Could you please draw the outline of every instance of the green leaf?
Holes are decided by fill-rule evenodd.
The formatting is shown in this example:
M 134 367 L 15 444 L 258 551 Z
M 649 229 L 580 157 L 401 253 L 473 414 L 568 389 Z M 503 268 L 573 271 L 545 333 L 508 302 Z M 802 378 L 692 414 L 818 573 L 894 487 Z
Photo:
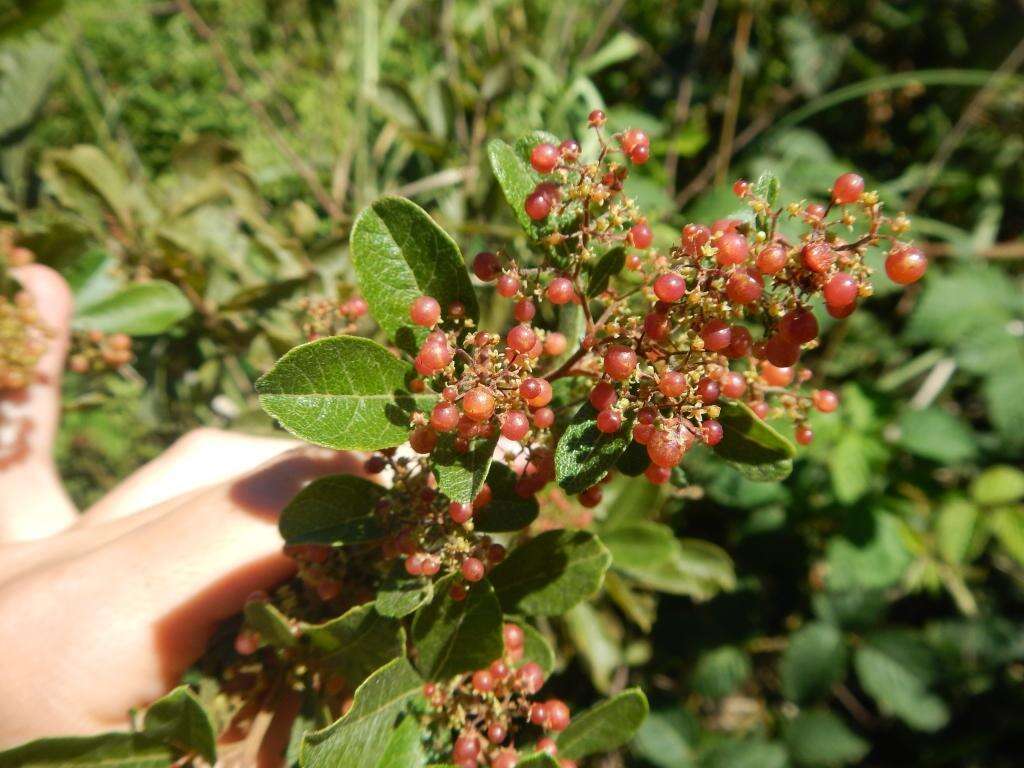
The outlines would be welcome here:
M 274 605 L 262 600 L 255 600 L 247 602 L 244 608 L 244 613 L 247 625 L 259 633 L 263 641 L 276 648 L 283 648 L 294 647 L 298 641 L 287 618 Z
M 524 639 L 522 663 L 531 662 L 537 663 L 544 671 L 547 676 L 553 671 L 555 664 L 555 655 L 551 645 L 540 631 L 525 621 L 514 621 L 524 632 Z
M 488 157 L 493 172 L 505 197 L 517 220 L 526 232 L 533 236 L 538 228 L 526 213 L 524 206 L 526 198 L 534 189 L 540 180 L 539 175 L 535 173 L 526 161 L 518 156 L 513 148 L 500 139 L 492 139 L 487 146 Z
M 822 622 L 811 622 L 792 634 L 780 661 L 779 672 L 783 694 L 791 701 L 802 703 L 827 696 L 832 686 L 844 678 L 847 661 L 847 650 L 840 631 L 830 624 Z
M 810 768 L 824 768 L 859 763 L 870 750 L 870 744 L 856 735 L 832 712 L 821 710 L 803 711 L 784 727 L 784 737 L 791 756 L 796 764 Z
M 617 433 L 610 435 L 599 431 L 596 421 L 597 411 L 588 401 L 577 412 L 559 440 L 555 452 L 556 479 L 561 487 L 568 493 L 578 493 L 593 485 L 603 478 L 625 451 L 631 440 L 631 433 L 635 414 L 624 416 L 622 426 Z
M 593 298 L 604 292 L 607 288 L 610 280 L 621 272 L 625 265 L 626 251 L 622 246 L 609 249 L 590 267 L 587 291 L 587 296 Z
M 416 614 L 412 627 L 412 639 L 418 655 L 417 666 L 427 680 L 441 680 L 463 672 L 485 667 L 503 652 L 502 611 L 493 587 L 485 580 L 470 586 L 468 597 L 458 602 L 450 597 L 450 587 L 455 575 L 438 583 L 433 600 Z
M 411 367 L 371 340 L 348 336 L 336 336 L 301 345 L 286 353 L 256 385 L 262 407 L 291 433 L 310 442 L 339 450 L 374 450 L 401 445 L 408 438 L 410 413 L 415 410 L 428 408 L 436 397 L 432 395 L 409 395 L 405 387 L 412 374 Z
M 769 425 L 755 415 L 746 404 L 737 401 L 723 402 L 719 419 L 724 431 L 723 439 L 714 448 L 715 453 L 728 461 L 751 480 L 765 481 L 782 479 L 788 475 L 792 468 L 791 459 L 796 455 L 794 446 Z
M 493 569 L 489 577 L 504 611 L 510 613 L 524 613 L 528 615 L 559 615 L 596 592 L 611 561 L 611 555 L 596 536 L 585 531 L 554 530 L 543 533 L 514 549 L 505 560 Z
M 616 462 L 615 469 L 622 474 L 631 477 L 637 477 L 643 474 L 650 465 L 650 459 L 647 453 L 646 446 L 632 440 L 624 452 Z
M 481 532 L 509 532 L 521 530 L 533 522 L 539 514 L 539 507 L 536 497 L 531 495 L 525 499 L 515 492 L 517 477 L 511 469 L 502 463 L 493 462 L 487 476 L 487 485 L 491 488 L 492 498 L 488 504 L 475 512 L 473 520 L 474 529 Z
M 375 768 L 417 768 L 425 764 L 426 758 L 422 743 L 421 727 L 417 719 L 411 716 L 406 716 L 392 733 L 391 738 L 380 761 L 376 764 Z
M 970 490 L 971 496 L 978 504 L 987 505 L 999 505 L 1012 503 L 1024 499 L 1024 471 L 1005 465 L 991 466 L 983 472 L 972 482 Z
M 901 579 L 913 557 L 904 542 L 900 521 L 892 515 L 878 510 L 858 509 L 851 514 L 841 536 L 832 537 L 828 542 L 826 550 L 826 561 L 828 565 L 827 582 L 830 589 L 839 590 L 858 588 L 876 589 L 891 586 Z
M 579 603 L 561 617 L 568 639 L 589 675 L 592 684 L 599 692 L 611 693 L 613 675 L 625 662 L 620 640 L 622 627 L 608 611 L 598 612 L 590 602 L 585 601 Z
M 467 451 L 462 454 L 455 449 L 455 437 L 451 434 L 441 434 L 431 457 L 438 490 L 453 501 L 469 503 L 475 499 L 486 479 L 491 466 L 497 438 L 480 438 L 472 440 Z
M 974 435 L 967 425 L 943 409 L 936 407 L 932 407 L 922 410 L 906 410 L 900 420 L 900 443 L 905 450 L 923 458 L 946 464 L 954 464 L 972 461 L 977 455 L 977 447 Z
M 644 721 L 631 744 L 631 750 L 659 768 L 692 768 L 696 764 L 694 747 L 699 733 L 699 726 L 691 713 L 681 707 L 651 711 Z
M 917 636 L 909 632 L 888 631 L 871 636 L 868 641 L 858 648 L 854 657 L 854 666 L 862 688 L 876 700 L 880 711 L 884 714 L 900 718 L 910 727 L 917 730 L 932 732 L 942 728 L 948 720 L 949 712 L 944 702 L 928 690 L 936 669 L 935 660 L 928 648 Z
M 648 712 L 648 702 L 640 688 L 630 688 L 574 716 L 568 727 L 557 737 L 558 757 L 576 760 L 591 754 L 609 752 L 628 742 L 643 722 Z
M 302 624 L 302 635 L 309 643 L 313 655 L 321 667 L 338 672 L 350 686 L 357 686 L 374 671 L 393 659 L 403 654 L 405 647 L 405 634 L 400 622 L 395 619 L 382 616 L 376 611 L 372 602 L 351 609 L 341 616 L 324 623 L 315 625 Z
M 1024 565 L 1024 507 L 1006 507 L 993 510 L 990 514 L 988 522 L 988 527 L 1005 550 L 1020 564 Z
M 376 503 L 388 493 L 380 486 L 366 479 L 350 475 L 335 475 L 317 479 L 301 490 L 283 510 L 279 522 L 280 533 L 287 544 L 329 544 L 337 546 L 379 538 L 382 534 L 376 514 Z
M 210 717 L 196 696 L 187 686 L 183 685 L 176 688 L 154 703 L 147 709 L 143 723 L 143 731 L 145 735 L 171 746 L 182 754 L 197 753 L 212 765 L 216 762 L 216 733 Z
M 610 530 L 601 531 L 601 539 L 612 555 L 612 567 L 642 579 L 644 573 L 652 567 L 656 568 L 676 554 L 679 548 L 673 531 L 667 526 L 647 521 L 637 521 L 619 526 Z
M 777 176 L 773 173 L 769 171 L 760 175 L 753 188 L 753 193 L 755 197 L 765 200 L 772 208 L 776 205 L 780 188 L 780 182 Z
M 612 543 L 613 566 L 637 580 L 643 587 L 670 594 L 685 595 L 699 601 L 711 599 L 720 592 L 734 589 L 736 581 L 732 561 L 726 552 L 712 543 L 694 539 L 676 539 L 668 528 L 654 523 L 640 523 L 621 526 L 605 533 Z M 645 548 L 651 556 L 651 560 L 645 561 L 641 554 Z
M 176 760 L 174 751 L 162 743 L 143 734 L 119 733 L 107 733 L 88 737 L 63 737 L 39 739 L 0 753 L 0 768 L 166 768 Z
M 414 354 L 428 331 L 413 325 L 409 316 L 409 308 L 414 299 L 422 295 L 433 296 L 444 309 L 457 300 L 464 305 L 466 317 L 476 321 L 479 316 L 477 300 L 461 253 L 455 241 L 436 224 L 424 210 L 409 200 L 395 197 L 381 197 L 359 214 L 353 226 L 350 239 L 351 257 L 361 291 L 368 303 L 373 317 L 401 349 Z
M 177 287 L 165 281 L 155 280 L 150 282 L 129 285 L 91 303 L 77 303 L 72 324 L 75 329 L 100 331 L 104 333 L 124 333 L 134 336 L 158 335 L 167 331 L 192 313 L 192 306 Z
M 118 220 L 121 226 L 129 229 L 133 228 L 133 208 L 142 195 L 134 195 L 125 172 L 105 153 L 96 146 L 80 144 L 67 149 L 53 149 L 46 152 L 40 172 L 55 196 L 65 205 L 80 213 L 112 213 Z M 99 203 L 103 208 L 96 208 Z
M 23 39 L 24 33 L 37 28 L 45 23 L 64 9 L 64 0 L 5 0 L 0 6 L 0 39 L 15 38 Z M 7 133 L 6 127 L 0 133 Z
M 517 763 L 517 768 L 559 768 L 559 763 L 552 757 L 546 753 L 542 752 L 528 755 Z
M 937 548 L 947 562 L 957 564 L 965 562 L 977 530 L 979 519 L 979 510 L 975 505 L 961 498 L 947 500 L 941 507 L 936 520 L 935 532 Z
M 396 618 L 401 618 L 413 612 L 430 601 L 434 593 L 434 582 L 429 579 L 411 577 L 406 573 L 403 562 L 398 562 L 394 566 L 377 593 L 376 609 L 381 615 Z
M 701 768 L 787 768 L 788 764 L 786 751 L 781 745 L 756 737 L 742 739 L 732 738 L 719 742 L 703 753 L 700 764 Z
M 722 646 L 701 654 L 694 670 L 692 685 L 695 691 L 703 696 L 713 699 L 722 699 L 738 690 L 751 675 L 752 669 L 749 657 L 739 648 L 732 646 Z
M 356 690 L 352 707 L 345 715 L 326 728 L 306 735 L 303 740 L 300 756 L 300 765 L 304 768 L 335 768 L 339 766 L 377 766 L 387 751 L 398 719 L 415 697 L 420 696 L 423 681 L 403 656 L 394 660 L 375 672 Z

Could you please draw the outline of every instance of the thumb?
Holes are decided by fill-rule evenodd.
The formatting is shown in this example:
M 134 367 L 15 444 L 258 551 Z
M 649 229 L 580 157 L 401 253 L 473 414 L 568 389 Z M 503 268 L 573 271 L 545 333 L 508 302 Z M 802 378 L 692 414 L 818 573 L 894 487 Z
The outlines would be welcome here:
M 45 266 L 33 264 L 11 271 L 33 301 L 33 309 L 41 326 L 48 329 L 47 349 L 37 365 L 34 378 L 26 390 L 0 396 L 0 540 L 42 538 L 64 528 L 74 520 L 76 513 L 62 487 L 53 462 L 52 452 L 60 415 L 60 380 L 69 343 L 72 298 L 68 285 L 58 273 Z

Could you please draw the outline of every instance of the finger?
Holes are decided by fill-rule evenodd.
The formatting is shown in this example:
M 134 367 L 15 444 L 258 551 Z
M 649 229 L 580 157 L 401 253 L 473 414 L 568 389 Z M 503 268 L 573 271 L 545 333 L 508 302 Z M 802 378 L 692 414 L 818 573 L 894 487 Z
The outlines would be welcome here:
M 28 724 L 0 717 L 0 739 L 17 731 L 23 736 L 32 723 L 46 721 L 50 730 L 100 730 L 118 725 L 128 708 L 151 702 L 179 680 L 182 673 L 201 655 L 219 622 L 238 613 L 251 592 L 271 589 L 294 572 L 294 562 L 284 556 L 276 524 L 277 514 L 302 485 L 321 475 L 360 471 L 361 457 L 302 448 L 279 457 L 239 479 L 205 490 L 162 516 L 132 528 L 122 536 L 61 565 L 18 579 L 20 591 L 34 580 L 46 600 L 11 600 L 7 606 L 0 595 L 0 647 L 11 653 L 56 661 L 46 667 L 53 680 L 19 680 L 19 665 L 0 665 L 0 689 L 25 700 L 5 703 L 7 713 L 35 712 Z M 48 627 L 46 634 L 29 641 L 22 630 L 27 624 Z M 111 522 L 120 527 L 135 518 Z M 42 689 L 48 694 L 42 702 L 36 694 Z M 59 621 L 54 615 L 54 606 L 60 606 Z
M 137 470 L 81 516 L 79 526 L 90 526 L 120 518 L 157 505 L 191 491 L 220 483 L 252 470 L 286 451 L 295 449 L 300 443 L 289 440 L 256 437 L 204 427 L 190 432 L 177 441 L 159 457 Z
M 52 454 L 60 413 L 60 379 L 68 347 L 72 300 L 70 290 L 61 276 L 48 267 L 34 264 L 13 270 L 13 274 L 35 301 L 35 308 L 41 321 L 52 333 L 47 350 L 38 364 L 35 379 L 25 391 L 0 399 L 0 444 L 15 448 L 0 454 L 0 542 L 43 538 L 65 528 L 75 520 L 76 513 L 60 482 Z

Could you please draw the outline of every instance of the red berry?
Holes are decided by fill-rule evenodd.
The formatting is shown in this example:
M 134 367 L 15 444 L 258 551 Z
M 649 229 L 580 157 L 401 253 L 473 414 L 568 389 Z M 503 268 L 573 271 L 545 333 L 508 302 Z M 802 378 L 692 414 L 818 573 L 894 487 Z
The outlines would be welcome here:
M 418 369 L 422 364 L 427 376 L 447 366 L 454 357 L 454 352 L 444 340 L 438 340 L 428 337 L 417 355 Z
M 501 562 L 505 559 L 506 553 L 506 548 L 502 545 L 497 543 L 493 543 L 488 547 L 487 558 L 491 564 L 496 564 Z
M 704 440 L 707 445 L 712 446 L 717 445 L 724 438 L 724 429 L 719 421 L 711 419 L 707 419 L 701 424 L 702 435 Z
M 763 248 L 757 256 L 756 261 L 756 267 L 764 274 L 774 274 L 780 271 L 785 266 L 788 259 L 787 249 L 779 243 L 772 243 Z
M 491 763 L 490 768 L 515 768 L 518 764 L 518 756 L 515 752 L 507 751 L 503 751 L 494 758 Z
M 826 207 L 820 203 L 812 202 L 805 207 L 805 212 L 809 218 L 816 219 L 821 219 L 826 214 Z
M 532 300 L 524 298 L 516 303 L 513 310 L 513 314 L 516 320 L 521 323 L 529 322 L 536 314 L 536 306 Z
M 646 336 L 654 341 L 662 341 L 668 337 L 670 328 L 668 317 L 661 313 L 653 312 L 646 315 L 644 319 L 644 332 Z
M 640 255 L 634 252 L 630 252 L 625 259 L 625 267 L 631 271 L 639 271 L 643 265 L 643 261 Z
M 551 401 L 553 396 L 553 391 L 551 385 L 547 380 L 532 377 L 524 380 L 520 387 L 520 393 L 531 407 L 538 408 L 548 405 Z M 531 397 L 526 395 L 526 391 L 537 393 Z
M 556 305 L 563 305 L 572 301 L 575 295 L 575 290 L 570 279 L 563 277 L 557 277 L 550 282 L 546 290 L 546 295 L 549 301 Z
M 495 683 L 494 679 L 489 670 L 478 670 L 472 674 L 472 686 L 477 692 L 484 693 L 490 692 L 494 689 Z
M 832 264 L 835 258 L 835 254 L 827 243 L 820 241 L 815 241 L 804 246 L 801 253 L 802 260 L 805 266 L 813 272 L 822 273 L 828 271 Z
M 636 148 L 650 143 L 646 133 L 639 129 L 628 129 L 622 133 L 619 141 L 620 145 L 624 152 L 628 154 L 632 154 Z
M 711 351 L 721 351 L 727 348 L 731 342 L 731 327 L 721 319 L 712 319 L 705 323 L 701 330 L 700 334 L 704 342 L 705 348 Z
M 753 341 L 750 333 L 744 326 L 734 325 L 730 328 L 731 334 L 729 346 L 723 351 L 729 358 L 734 359 L 746 356 L 750 352 Z
M 885 262 L 885 269 L 888 276 L 893 282 L 902 285 L 914 283 L 922 277 L 927 269 L 928 260 L 923 251 L 917 247 L 894 247 L 889 253 Z
M 568 341 L 566 336 L 559 332 L 549 332 L 544 339 L 543 348 L 546 355 L 553 356 L 558 356 L 564 353 L 567 349 L 568 345 Z
M 510 649 L 522 648 L 525 641 L 525 635 L 523 631 L 518 625 L 507 623 L 503 627 L 503 637 L 505 646 Z
M 637 354 L 631 349 L 621 345 L 611 345 L 605 353 L 603 360 L 605 372 L 613 379 L 621 381 L 630 377 L 637 365 Z
M 489 282 L 495 279 L 500 273 L 501 266 L 499 258 L 493 252 L 481 251 L 475 257 L 473 263 L 473 271 L 477 278 L 484 282 Z
M 588 399 L 590 403 L 596 410 L 601 411 L 610 407 L 618 400 L 618 394 L 614 386 L 608 382 L 601 381 L 597 383 L 590 392 Z
M 648 455 L 651 461 L 660 467 L 669 468 L 676 466 L 681 460 L 687 447 L 676 433 L 665 430 L 656 430 L 648 441 L 646 446 Z
M 544 675 L 543 670 L 536 662 L 527 662 L 517 672 L 517 681 L 522 690 L 528 694 L 534 694 L 542 688 L 544 683 Z M 506 645 L 511 648 L 516 647 L 511 645 L 506 632 Z M 518 647 L 522 647 L 521 641 Z
M 542 191 L 535 191 L 526 198 L 524 205 L 525 211 L 532 220 L 537 221 L 541 220 L 547 217 L 550 212 L 552 205 L 551 199 Z
M 451 402 L 443 401 L 437 403 L 433 408 L 430 419 L 430 426 L 439 432 L 447 432 L 455 429 L 458 425 L 460 418 L 460 414 L 458 408 Z
M 653 243 L 653 233 L 646 221 L 640 221 L 631 227 L 627 236 L 631 245 L 635 248 L 640 249 L 646 249 Z
M 537 397 L 541 394 L 542 388 L 542 380 L 532 377 L 524 380 L 520 385 L 519 392 L 522 397 L 528 401 Z
M 547 711 L 545 706 L 540 703 L 533 703 L 530 707 L 528 715 L 529 722 L 535 725 L 542 726 L 545 722 L 547 718 Z
M 747 304 L 757 301 L 763 293 L 763 280 L 758 272 L 751 270 L 737 270 L 730 275 L 726 285 L 726 293 L 730 301 L 739 304 Z
M 682 241 L 684 250 L 692 256 L 696 256 L 700 255 L 702 247 L 710 240 L 711 234 L 711 230 L 706 226 L 692 223 L 686 225 L 682 231 Z
M 498 294 L 505 298 L 510 298 L 514 296 L 518 293 L 520 285 L 520 281 L 517 275 L 509 274 L 503 274 L 498 277 L 496 287 Z
M 253 655 L 258 649 L 260 641 L 259 635 L 253 631 L 242 630 L 237 635 L 234 642 L 234 647 L 237 653 L 243 656 Z
M 535 146 L 531 152 L 530 161 L 532 166 L 537 172 L 545 174 L 551 172 L 557 164 L 560 156 L 560 152 L 559 148 L 552 144 L 546 143 L 540 143 Z
M 646 478 L 652 483 L 658 485 L 665 483 L 671 476 L 671 468 L 661 467 L 652 463 L 644 472 Z
M 425 327 L 430 327 L 436 324 L 440 318 L 441 312 L 441 307 L 437 300 L 429 296 L 420 296 L 413 301 L 410 307 L 410 317 L 415 324 Z
M 495 403 L 495 398 L 488 389 L 482 386 L 478 386 L 465 394 L 462 403 L 463 411 L 472 421 L 481 422 L 489 420 L 494 411 Z
M 720 265 L 724 266 L 743 263 L 749 254 L 749 245 L 746 237 L 734 231 L 723 234 L 716 243 L 717 251 L 715 258 Z
M 573 139 L 565 139 L 560 143 L 559 148 L 562 155 L 568 159 L 575 159 L 579 154 L 581 149 L 579 143 Z
M 765 353 L 767 360 L 777 367 L 786 367 L 791 366 L 799 359 L 800 353 L 800 346 L 784 338 L 780 335 L 776 335 L 767 342 Z
M 673 303 L 678 301 L 686 292 L 686 284 L 684 278 L 676 272 L 668 272 L 658 276 L 654 281 L 653 288 L 655 294 L 659 300 L 668 303 Z
M 737 197 L 742 198 L 746 196 L 749 193 L 751 185 L 749 181 L 740 178 L 739 180 L 735 181 L 732 187 L 732 191 Z
M 485 571 L 484 564 L 478 559 L 474 557 L 468 557 L 463 562 L 461 566 L 461 572 L 466 581 L 471 582 L 475 582 L 479 581 L 483 578 Z
M 830 413 L 836 410 L 839 404 L 839 399 L 835 392 L 825 389 L 814 391 L 812 398 L 813 406 L 820 412 L 825 413 Z
M 650 148 L 649 144 L 643 144 L 637 146 L 629 155 L 630 160 L 635 164 L 640 165 L 646 163 L 650 156 Z
M 473 500 L 472 505 L 474 510 L 478 510 L 484 508 L 490 503 L 493 497 L 493 492 L 489 484 L 484 483 L 474 499 Z
M 437 442 L 437 434 L 435 430 L 427 426 L 423 426 L 415 428 L 410 435 L 409 440 L 410 445 L 415 452 L 422 454 L 428 454 L 433 450 Z
M 736 399 L 742 396 L 746 389 L 746 381 L 744 376 L 738 372 L 731 371 L 724 374 L 720 383 L 721 394 L 728 398 Z
M 507 736 L 507 727 L 500 723 L 495 722 L 488 725 L 487 734 L 488 741 L 494 744 L 501 744 Z
M 476 734 L 463 732 L 455 741 L 453 749 L 453 757 L 458 761 L 475 760 L 480 751 L 480 746 L 478 738 Z
M 817 319 L 811 311 L 802 307 L 798 307 L 784 314 L 779 325 L 779 334 L 785 340 L 797 345 L 809 342 L 817 337 L 819 328 Z
M 614 434 L 620 430 L 622 423 L 622 417 L 621 412 L 608 408 L 599 412 L 596 419 L 596 425 L 601 432 L 608 434 Z
M 452 521 L 459 525 L 465 524 L 473 517 L 473 506 L 469 503 L 452 501 L 449 505 L 448 512 Z
M 858 283 L 852 275 L 840 271 L 830 278 L 823 288 L 823 297 L 826 303 L 835 307 L 842 308 L 856 301 L 859 289 Z
M 855 203 L 863 192 L 865 187 L 864 179 L 860 175 L 851 172 L 843 174 L 836 179 L 832 188 L 832 199 L 836 204 L 843 205 Z
M 569 725 L 570 719 L 570 711 L 567 705 L 560 700 L 556 699 L 546 701 L 544 705 L 547 715 L 547 727 L 551 730 L 558 732 L 563 731 Z
M 588 122 L 591 127 L 598 127 L 603 126 L 606 121 L 606 115 L 601 109 L 595 109 L 590 112 L 588 116 Z
M 592 508 L 597 506 L 602 500 L 603 493 L 600 487 L 595 485 L 586 489 L 578 495 L 578 499 L 581 505 L 586 508 Z
M 769 411 L 769 407 L 767 403 L 763 401 L 749 403 L 749 406 L 757 417 L 763 420 L 767 415 Z
M 557 753 L 557 743 L 549 737 L 539 739 L 536 745 L 536 749 L 538 752 L 542 752 L 551 756 L 555 756 Z
M 546 429 L 552 426 L 555 420 L 555 415 L 553 409 L 546 407 L 539 407 L 533 413 L 533 420 L 536 427 L 540 429 Z
M 464 583 L 456 582 L 450 587 L 449 594 L 452 600 L 459 602 L 465 599 L 468 595 L 468 588 Z
M 794 434 L 796 442 L 801 445 L 807 445 L 811 443 L 813 439 L 813 432 L 809 425 L 801 424 L 795 428 L 795 432 Z
M 423 559 L 422 555 L 417 553 L 407 557 L 404 563 L 405 571 L 411 576 L 420 576 L 423 572 Z
M 761 377 L 771 386 L 776 387 L 785 387 L 792 383 L 794 376 L 794 372 L 792 368 L 787 366 L 778 366 L 766 361 L 761 363 L 760 370 Z
M 521 353 L 526 353 L 530 351 L 537 342 L 537 336 L 531 326 L 525 324 L 521 324 L 513 327 L 508 333 L 506 341 L 509 347 Z
M 825 307 L 827 312 L 831 317 L 839 319 L 845 318 L 852 314 L 856 310 L 857 306 L 856 301 L 844 306 L 838 306 L 830 304 L 826 304 Z
M 502 659 L 497 659 L 489 665 L 489 670 L 496 679 L 501 680 L 508 676 L 509 668 Z
M 421 569 L 422 575 L 429 577 L 436 575 L 440 570 L 440 559 L 432 555 L 424 555 L 421 560 Z
M 503 418 L 501 428 L 501 433 L 503 437 L 517 442 L 523 439 L 528 432 L 530 427 L 527 415 L 521 411 L 508 411 Z
M 721 390 L 719 383 L 707 377 L 703 377 L 698 383 L 696 390 L 698 396 L 704 405 L 709 405 L 714 403 L 718 400 Z
M 658 388 L 661 393 L 667 397 L 673 398 L 681 395 L 688 389 L 687 378 L 684 373 L 677 371 L 666 371 L 660 378 L 658 384 Z

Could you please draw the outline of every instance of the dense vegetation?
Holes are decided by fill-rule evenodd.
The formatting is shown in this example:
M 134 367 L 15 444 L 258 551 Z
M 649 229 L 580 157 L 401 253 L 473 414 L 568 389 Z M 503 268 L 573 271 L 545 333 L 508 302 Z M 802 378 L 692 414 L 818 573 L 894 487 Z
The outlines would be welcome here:
M 576 712 L 636 685 L 646 691 L 651 713 L 627 747 L 584 764 L 646 766 L 1015 765 L 1013 738 L 1022 725 L 1024 573 L 1024 382 L 1024 100 L 1021 8 L 1009 2 L 524 2 L 366 2 L 339 0 L 25 3 L 0 0 L 0 215 L 13 242 L 64 273 L 79 298 L 60 452 L 64 478 L 84 506 L 188 429 L 205 424 L 266 433 L 276 428 L 261 408 L 255 383 L 289 349 L 315 335 L 351 332 L 387 341 L 355 297 L 364 292 L 350 239 L 357 215 L 385 193 L 411 198 L 451 235 L 463 255 L 492 250 L 527 254 L 531 239 L 519 226 L 488 160 L 488 141 L 543 130 L 588 144 L 587 116 L 600 107 L 610 133 L 638 127 L 650 137 L 650 161 L 632 168 L 625 189 L 648 218 L 655 248 L 668 252 L 685 224 L 729 218 L 745 207 L 731 190 L 734 178 L 782 178 L 782 201 L 826 201 L 833 178 L 856 167 L 892 213 L 906 210 L 932 264 L 925 279 L 903 292 L 882 277 L 851 318 L 837 321 L 817 306 L 823 342 L 804 359 L 841 397 L 838 411 L 809 415 L 815 442 L 799 449 L 787 479 L 761 483 L 702 451 L 691 452 L 666 486 L 619 476 L 591 511 L 555 490 L 543 497 L 541 522 L 551 528 L 592 518 L 601 534 L 642 515 L 649 541 L 622 543 L 596 597 L 532 622 L 557 651 L 550 689 Z M 481 325 L 504 332 L 513 307 L 486 287 L 479 292 Z M 671 547 L 671 568 L 642 546 Z M 132 360 L 126 364 L 120 334 L 130 335 Z M 865 256 L 877 269 L 886 254 L 874 248 Z M 324 319 L 322 300 L 344 310 Z

